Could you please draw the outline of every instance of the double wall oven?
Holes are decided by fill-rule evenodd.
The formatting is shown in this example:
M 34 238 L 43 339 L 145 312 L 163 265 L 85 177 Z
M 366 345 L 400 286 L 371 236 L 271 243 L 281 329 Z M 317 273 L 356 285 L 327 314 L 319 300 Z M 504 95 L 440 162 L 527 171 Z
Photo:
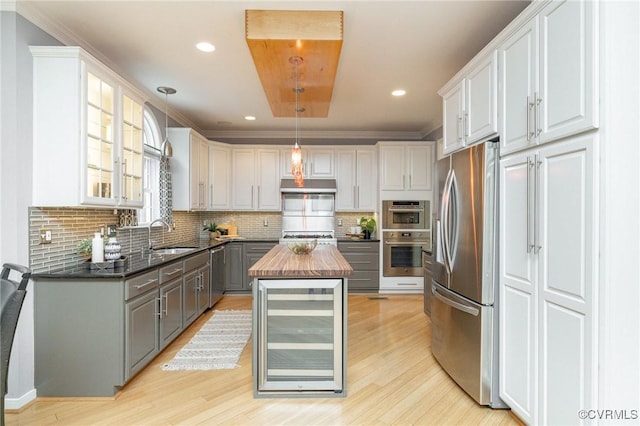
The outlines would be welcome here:
M 383 200 L 382 217 L 383 226 L 382 239 L 383 243 L 382 254 L 383 258 L 382 263 L 383 277 L 423 277 L 423 267 L 422 250 L 431 251 L 431 227 L 430 220 L 431 212 L 429 200 Z

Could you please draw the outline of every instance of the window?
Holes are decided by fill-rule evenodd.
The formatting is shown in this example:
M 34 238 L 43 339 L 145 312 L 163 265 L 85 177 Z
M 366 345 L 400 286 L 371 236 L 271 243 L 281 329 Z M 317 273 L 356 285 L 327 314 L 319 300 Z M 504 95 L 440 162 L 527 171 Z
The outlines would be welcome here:
M 149 224 L 154 218 L 160 217 L 160 196 L 159 183 L 160 161 L 160 148 L 162 141 L 161 133 L 157 121 L 149 108 L 145 105 L 144 110 L 144 178 L 143 191 L 144 207 L 139 211 L 138 224 L 143 225 Z

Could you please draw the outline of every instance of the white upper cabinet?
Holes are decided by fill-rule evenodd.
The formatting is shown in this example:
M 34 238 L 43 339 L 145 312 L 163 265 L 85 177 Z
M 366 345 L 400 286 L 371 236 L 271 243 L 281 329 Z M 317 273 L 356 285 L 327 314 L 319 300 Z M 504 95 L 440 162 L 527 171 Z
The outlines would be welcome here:
M 48 206 L 143 207 L 143 202 L 143 110 L 144 96 L 116 74 L 79 47 L 32 47 L 33 66 L 34 151 L 33 156 L 33 206 Z
M 443 98 L 443 146 L 445 155 L 498 134 L 497 98 L 498 94 L 497 51 L 493 51 L 484 57 L 469 64 L 463 78 L 457 77 L 449 83 L 439 92 Z
M 500 133 L 502 155 L 521 150 L 533 145 L 545 143 L 598 127 L 598 84 L 596 76 L 596 65 L 598 49 L 594 10 L 595 1 L 555 1 L 550 3 L 537 15 L 509 37 L 499 48 L 502 87 L 500 105 L 502 115 Z
M 380 191 L 432 191 L 432 185 L 434 154 L 434 142 L 379 142 L 380 174 Z
M 335 178 L 334 153 L 333 149 L 302 146 L 302 157 L 304 178 Z M 281 178 L 293 178 L 291 171 L 291 148 L 281 149 Z
M 337 211 L 376 211 L 377 201 L 377 158 L 375 148 L 362 148 L 354 149 L 350 148 L 346 149 L 335 149 L 336 179 L 337 189 L 335 202 Z
M 231 178 L 231 150 L 227 145 L 213 142 L 209 143 L 209 181 L 208 204 L 208 210 L 228 210 L 231 206 L 231 190 L 230 186 Z
M 168 136 L 173 148 L 173 156 L 170 161 L 172 177 L 172 202 L 174 210 L 185 211 L 191 210 L 196 211 L 207 209 L 208 183 L 209 174 L 208 165 L 209 153 L 207 139 L 189 128 L 170 128 Z
M 281 210 L 280 197 L 280 149 L 274 148 L 261 148 L 257 149 L 249 148 L 238 148 L 232 150 L 232 210 L 253 210 L 276 211 Z

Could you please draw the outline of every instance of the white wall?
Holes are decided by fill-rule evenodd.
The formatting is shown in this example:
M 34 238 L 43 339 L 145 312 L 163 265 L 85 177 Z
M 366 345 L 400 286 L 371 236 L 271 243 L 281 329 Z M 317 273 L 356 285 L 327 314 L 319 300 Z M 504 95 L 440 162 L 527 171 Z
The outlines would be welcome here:
M 28 208 L 31 202 L 32 170 L 31 166 L 32 150 L 32 61 L 28 46 L 32 44 L 43 44 L 58 45 L 58 42 L 14 12 L 11 3 L 3 1 L 0 5 L 0 217 L 0 263 L 10 262 L 25 265 L 29 265 L 29 253 Z M 5 408 L 18 408 L 35 398 L 34 374 L 33 287 L 30 283 L 22 309 L 11 356 Z

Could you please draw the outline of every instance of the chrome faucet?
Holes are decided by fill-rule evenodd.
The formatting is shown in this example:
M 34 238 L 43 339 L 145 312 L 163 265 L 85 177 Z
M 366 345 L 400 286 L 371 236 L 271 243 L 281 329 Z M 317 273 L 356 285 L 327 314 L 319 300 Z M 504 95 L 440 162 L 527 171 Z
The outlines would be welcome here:
M 172 230 L 172 226 L 164 220 L 160 218 L 154 220 L 147 226 L 148 232 L 148 251 L 150 252 L 154 249 L 152 249 L 151 228 L 155 223 L 162 223 L 167 226 L 167 232 L 171 232 Z

